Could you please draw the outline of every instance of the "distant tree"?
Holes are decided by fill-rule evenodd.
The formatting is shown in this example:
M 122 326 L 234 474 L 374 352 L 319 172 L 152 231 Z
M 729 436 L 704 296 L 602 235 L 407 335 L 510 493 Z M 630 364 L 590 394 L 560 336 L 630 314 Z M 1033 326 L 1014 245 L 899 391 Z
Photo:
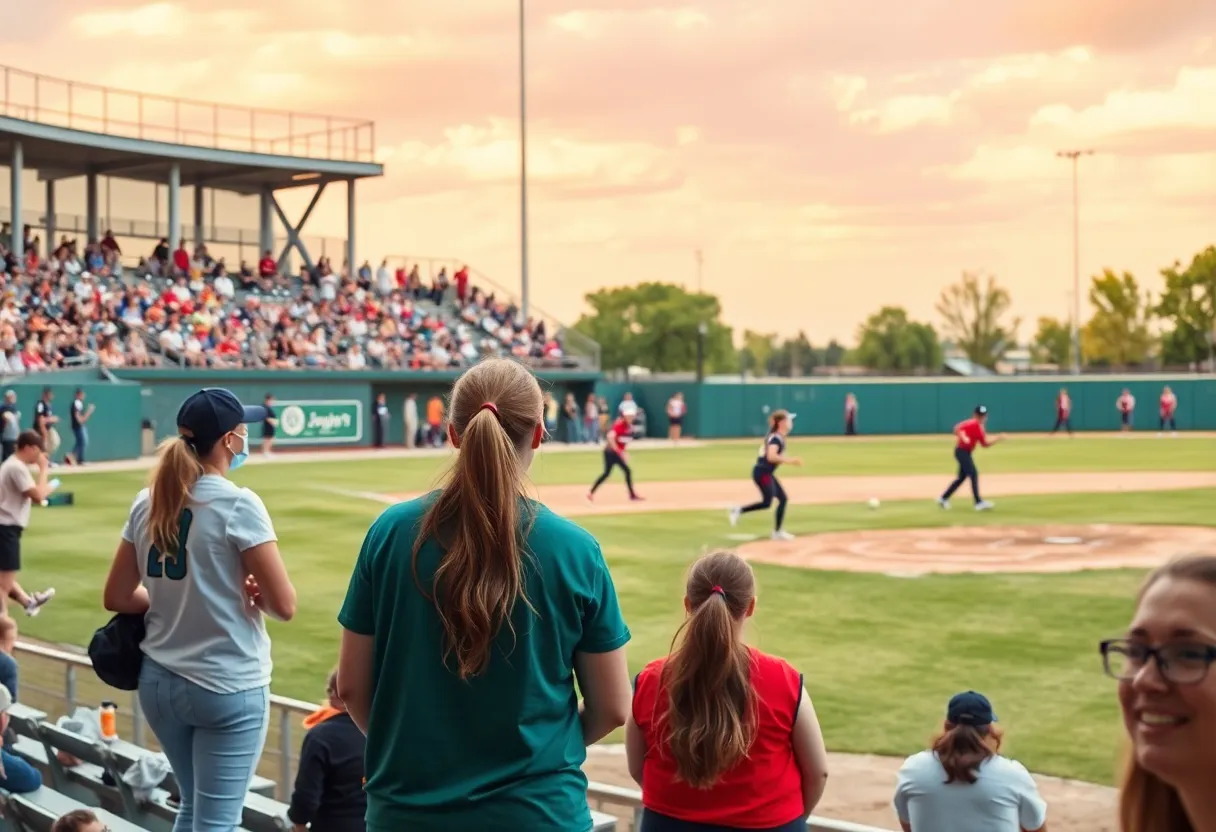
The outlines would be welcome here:
M 720 301 L 713 295 L 689 292 L 680 285 L 661 283 L 644 283 L 640 285 L 602 289 L 584 296 L 591 312 L 581 317 L 572 327 L 601 345 L 601 364 L 606 369 L 621 369 L 636 365 L 646 367 L 656 372 L 685 372 L 695 370 L 699 326 L 704 323 L 707 329 L 704 356 L 706 372 L 729 372 L 737 369 L 731 329 L 721 322 Z
M 959 282 L 944 288 L 935 307 L 943 321 L 945 336 L 951 341 L 975 364 L 993 369 L 1008 348 L 1014 346 L 1020 320 L 1015 318 L 1007 322 L 1003 321 L 1012 306 L 1011 295 L 991 276 L 982 277 L 965 271 Z
M 1061 366 L 1069 364 L 1071 357 L 1071 329 L 1068 323 L 1052 317 L 1040 317 L 1032 346 L 1033 357 L 1036 362 Z
M 855 358 L 862 366 L 878 370 L 912 371 L 918 369 L 938 370 L 942 365 L 942 351 L 936 332 L 931 325 L 909 320 L 906 310 L 900 307 L 887 306 L 872 315 L 858 328 Z
M 1148 292 L 1142 292 L 1134 276 L 1126 271 L 1121 277 L 1108 269 L 1101 275 L 1092 279 L 1088 294 L 1089 299 L 1096 312 L 1082 330 L 1082 351 L 1087 362 L 1118 367 L 1138 366 L 1150 360 L 1153 344 L 1150 323 L 1152 306 Z
M 846 348 L 840 344 L 833 338 L 827 346 L 819 354 L 821 358 L 820 365 L 830 367 L 840 367 L 844 362 L 846 352 Z
M 782 341 L 777 347 L 773 355 L 770 367 L 774 374 L 786 377 L 798 377 L 809 375 L 815 368 L 823 363 L 820 350 L 814 349 L 804 331 L 799 331 L 796 337 Z
M 746 329 L 743 333 L 743 344 L 739 352 L 739 362 L 742 369 L 756 376 L 767 376 L 771 370 L 772 359 L 777 348 L 777 337 L 775 333 L 760 333 Z
M 1166 286 L 1153 312 L 1166 324 L 1161 343 L 1162 361 L 1166 365 L 1179 366 L 1207 360 L 1211 354 L 1211 340 L 1216 334 L 1216 246 L 1211 246 L 1196 255 L 1185 270 L 1177 263 L 1161 272 Z

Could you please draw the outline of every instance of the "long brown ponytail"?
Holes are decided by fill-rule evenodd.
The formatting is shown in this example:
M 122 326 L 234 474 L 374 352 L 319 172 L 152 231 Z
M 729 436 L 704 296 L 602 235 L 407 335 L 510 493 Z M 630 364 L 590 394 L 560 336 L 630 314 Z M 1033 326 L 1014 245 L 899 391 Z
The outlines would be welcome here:
M 933 742 L 932 749 L 946 773 L 946 784 L 958 782 L 973 784 L 978 780 L 978 772 L 983 763 L 999 754 L 1003 738 L 1002 730 L 995 723 L 980 727 L 963 724 L 947 724 L 946 728 Z
M 474 366 L 458 379 L 451 393 L 450 420 L 458 440 L 459 453 L 436 500 L 426 512 L 413 548 L 413 576 L 419 587 L 418 554 L 426 539 L 439 539 L 445 551 L 434 574 L 432 598 L 445 633 L 445 661 L 454 661 L 454 670 L 462 680 L 482 674 L 490 662 L 493 645 L 504 625 L 514 634 L 511 615 L 518 600 L 528 603 L 524 577 L 524 543 L 530 524 L 524 499 L 524 470 L 519 461 L 542 421 L 542 393 L 534 375 L 519 363 L 505 359 L 489 359 Z
M 769 434 L 776 433 L 780 425 L 788 418 L 789 414 L 787 410 L 780 409 L 771 413 L 769 421 Z
M 1134 749 L 1129 749 L 1120 784 L 1120 819 L 1122 832 L 1193 832 L 1194 827 L 1187 815 L 1178 791 L 1156 775 L 1146 769 L 1137 761 Z M 1160 580 L 1169 579 L 1200 582 L 1216 587 L 1216 556 L 1190 556 L 1175 560 L 1160 567 L 1150 574 L 1142 586 L 1137 601 L 1137 607 L 1150 588 Z
M 748 563 L 732 552 L 717 552 L 701 557 L 690 570 L 685 592 L 689 615 L 676 635 L 660 678 L 668 700 L 661 730 L 680 779 L 696 789 L 710 789 L 727 772 L 748 754 L 756 734 L 755 694 L 750 682 L 751 651 L 737 638 L 737 628 L 750 608 L 755 595 L 754 575 Z
M 198 455 L 183 435 L 162 440 L 158 447 L 156 464 L 149 476 L 150 488 L 149 527 L 152 541 L 163 557 L 175 557 L 179 541 L 180 516 L 187 504 L 190 492 L 196 482 L 203 474 L 203 467 Z

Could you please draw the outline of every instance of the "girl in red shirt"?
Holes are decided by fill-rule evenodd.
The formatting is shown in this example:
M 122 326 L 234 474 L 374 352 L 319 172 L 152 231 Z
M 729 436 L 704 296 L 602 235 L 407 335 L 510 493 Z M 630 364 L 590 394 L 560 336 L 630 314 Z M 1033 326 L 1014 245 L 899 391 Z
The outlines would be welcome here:
M 744 623 L 755 611 L 755 580 L 749 564 L 733 552 L 715 552 L 702 557 L 690 569 L 684 601 L 687 616 L 670 655 L 650 663 L 636 678 L 631 716 L 626 725 L 626 748 L 630 774 L 642 788 L 643 816 L 639 832 L 726 832 L 734 830 L 804 832 L 806 820 L 825 790 L 828 763 L 820 727 L 801 675 L 783 660 L 747 646 L 743 640 Z

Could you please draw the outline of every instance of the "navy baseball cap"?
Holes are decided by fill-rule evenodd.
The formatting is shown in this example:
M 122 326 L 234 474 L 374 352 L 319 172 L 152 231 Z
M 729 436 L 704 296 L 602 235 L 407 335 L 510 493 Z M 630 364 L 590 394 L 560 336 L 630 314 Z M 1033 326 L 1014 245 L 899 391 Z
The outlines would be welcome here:
M 265 406 L 244 406 L 231 391 L 221 388 L 205 388 L 193 394 L 185 400 L 177 414 L 177 428 L 183 430 L 198 451 L 205 453 L 224 435 L 233 430 L 240 424 L 264 421 L 270 413 Z
M 985 405 L 981 404 L 976 407 L 974 411 L 976 415 L 985 415 L 988 413 L 988 409 Z
M 987 698 L 981 694 L 973 691 L 967 691 L 956 695 L 949 701 L 946 720 L 955 725 L 968 725 L 974 727 L 984 727 L 998 721 Z

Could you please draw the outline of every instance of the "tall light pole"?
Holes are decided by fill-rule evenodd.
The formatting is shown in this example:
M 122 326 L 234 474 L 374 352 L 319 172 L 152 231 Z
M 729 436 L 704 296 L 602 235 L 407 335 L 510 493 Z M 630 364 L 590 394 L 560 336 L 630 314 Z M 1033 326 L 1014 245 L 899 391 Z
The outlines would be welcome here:
M 1072 318 L 1072 373 L 1079 374 L 1081 369 L 1080 326 L 1080 266 L 1079 243 L 1079 159 L 1083 156 L 1093 155 L 1095 151 L 1091 149 L 1058 151 L 1056 156 L 1071 160 L 1073 181 L 1073 215 L 1074 281 Z
M 520 146 L 520 226 L 521 308 L 524 318 L 528 318 L 530 307 L 530 296 L 528 258 L 528 207 L 527 192 L 528 184 L 527 161 L 527 147 L 526 70 L 525 56 L 526 52 L 526 25 L 525 0 L 519 0 L 519 124 Z

